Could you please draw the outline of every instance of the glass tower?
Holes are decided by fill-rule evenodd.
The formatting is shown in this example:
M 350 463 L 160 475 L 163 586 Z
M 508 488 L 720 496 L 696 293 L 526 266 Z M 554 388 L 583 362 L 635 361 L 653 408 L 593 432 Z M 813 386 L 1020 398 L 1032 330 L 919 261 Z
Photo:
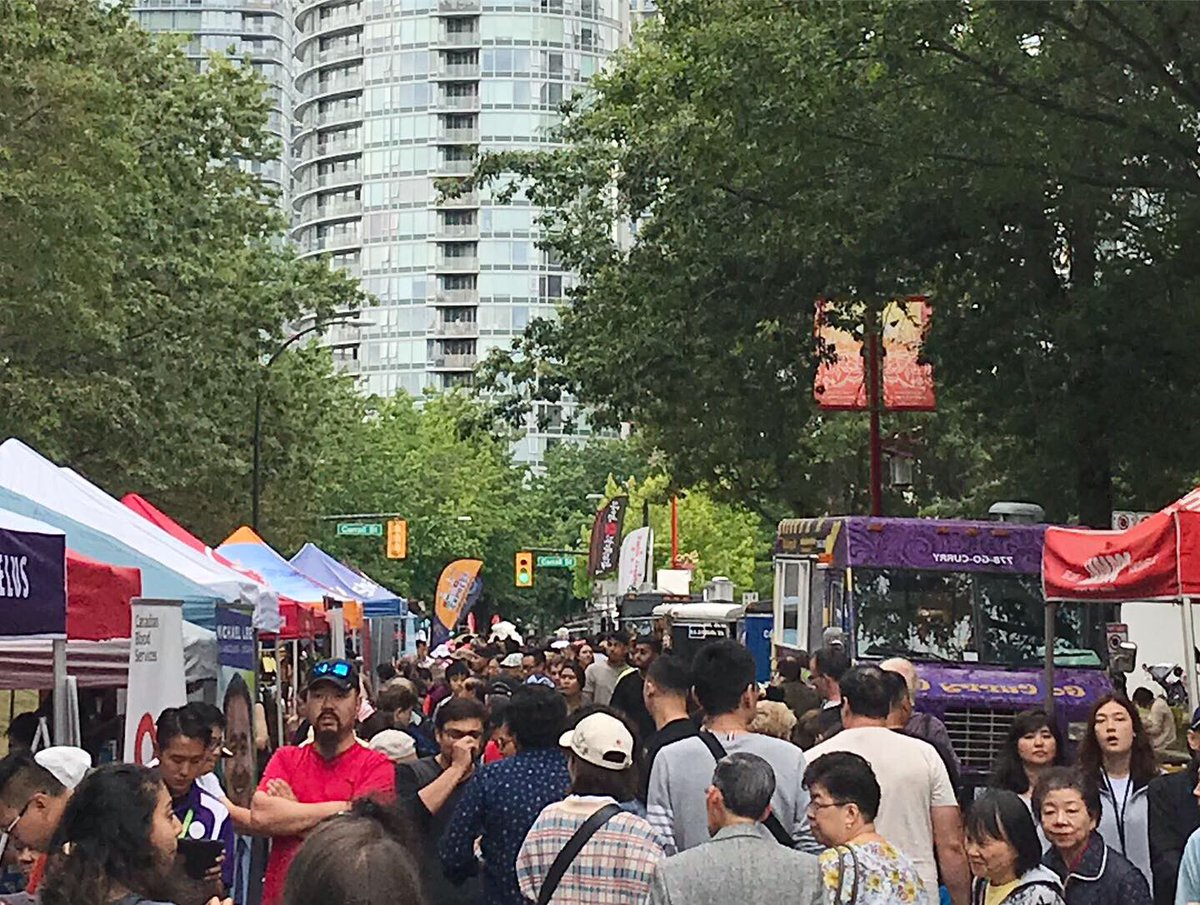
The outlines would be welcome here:
M 553 315 L 571 276 L 537 245 L 536 210 L 519 197 L 510 204 L 494 204 L 487 189 L 443 198 L 437 182 L 468 174 L 480 150 L 546 149 L 562 101 L 581 88 L 629 33 L 629 0 L 311 0 L 297 4 L 295 15 L 294 239 L 303 255 L 329 254 L 332 264 L 358 276 L 377 307 L 364 314 L 375 326 L 360 330 L 332 331 L 325 339 L 366 391 L 383 395 L 402 390 L 418 397 L 427 388 L 442 390 L 468 384 L 477 363 L 491 348 L 508 347 L 534 317 Z M 561 433 L 561 412 L 554 411 L 546 431 L 532 425 L 517 450 L 518 459 L 536 462 Z

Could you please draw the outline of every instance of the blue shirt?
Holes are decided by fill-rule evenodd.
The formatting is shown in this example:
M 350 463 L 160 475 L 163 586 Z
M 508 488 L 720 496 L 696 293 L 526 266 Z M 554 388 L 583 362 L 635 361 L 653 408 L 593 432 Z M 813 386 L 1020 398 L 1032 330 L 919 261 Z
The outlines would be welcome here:
M 1200 901 L 1200 830 L 1196 830 L 1189 838 L 1184 848 L 1178 874 L 1175 899 L 1175 903 L 1186 905 L 1191 902 Z
M 565 756 L 557 748 L 523 750 L 512 757 L 484 767 L 467 783 L 457 808 L 439 845 L 439 853 L 446 875 L 458 881 L 474 873 L 477 865 L 473 847 L 475 839 L 482 836 L 481 847 L 484 862 L 483 885 L 483 905 L 528 905 L 519 889 L 516 874 L 517 856 L 525 837 L 543 808 L 564 798 L 570 785 Z
M 183 825 L 182 839 L 221 841 L 224 845 L 225 859 L 222 866 L 222 879 L 226 890 L 231 890 L 233 886 L 236 856 L 234 827 L 228 811 L 224 804 L 194 783 L 188 793 L 172 802 L 174 813 Z

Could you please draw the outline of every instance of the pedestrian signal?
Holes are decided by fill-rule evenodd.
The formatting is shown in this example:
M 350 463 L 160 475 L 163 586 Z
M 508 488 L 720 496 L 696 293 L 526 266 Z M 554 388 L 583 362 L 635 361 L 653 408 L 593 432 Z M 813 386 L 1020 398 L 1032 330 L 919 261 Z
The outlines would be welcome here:
M 534 566 L 533 553 L 526 551 L 522 551 L 515 554 L 515 585 L 519 588 L 532 588 L 534 584 Z

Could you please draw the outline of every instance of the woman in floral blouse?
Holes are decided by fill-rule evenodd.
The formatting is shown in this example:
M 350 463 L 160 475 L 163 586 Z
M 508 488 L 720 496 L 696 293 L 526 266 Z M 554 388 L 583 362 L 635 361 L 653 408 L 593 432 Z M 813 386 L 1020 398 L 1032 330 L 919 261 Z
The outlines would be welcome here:
M 909 859 L 875 831 L 874 823 L 881 797 L 880 787 L 868 762 L 859 755 L 847 752 L 831 752 L 816 759 L 806 770 L 804 781 L 810 795 L 808 815 L 813 834 L 828 849 L 820 855 L 823 882 L 832 905 L 925 905 L 930 902 L 916 868 Z

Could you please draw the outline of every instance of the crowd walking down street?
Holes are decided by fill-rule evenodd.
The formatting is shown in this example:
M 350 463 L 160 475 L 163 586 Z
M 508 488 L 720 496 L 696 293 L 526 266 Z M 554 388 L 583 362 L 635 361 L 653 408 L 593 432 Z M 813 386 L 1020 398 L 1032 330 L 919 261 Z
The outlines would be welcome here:
M 839 648 L 781 662 L 779 674 L 763 688 L 748 650 L 735 640 L 713 640 L 686 657 L 651 639 L 608 636 L 595 642 L 592 700 L 569 705 L 580 690 L 579 643 L 534 645 L 466 638 L 430 657 L 401 659 L 368 681 L 355 660 L 321 659 L 306 673 L 296 743 L 277 749 L 265 765 L 248 809 L 240 809 L 223 790 L 224 724 L 217 710 L 200 703 L 165 710 L 158 719 L 153 766 L 94 765 L 84 751 L 66 746 L 14 751 L 0 761 L 0 846 L 20 885 L 0 897 L 8 905 L 254 904 L 403 905 L 717 905 L 740 901 L 794 901 L 814 905 L 1146 905 L 1200 901 L 1200 798 L 1195 759 L 1178 772 L 1164 772 L 1137 706 L 1114 693 L 1097 701 L 1075 752 L 1068 752 L 1054 718 L 1036 709 L 1016 716 L 982 786 L 963 783 L 937 716 L 923 714 L 914 731 L 912 665 L 903 660 L 850 664 Z M 770 733 L 750 729 L 767 699 L 800 712 Z M 267 841 L 266 861 L 245 858 L 240 839 Z M 411 740 L 390 756 L 374 744 L 386 732 Z M 419 758 L 411 734 L 421 726 L 433 753 Z M 790 737 L 803 724 L 818 730 L 805 749 Z M 1200 735 L 1200 711 L 1185 734 L 1194 753 Z M 635 675 L 638 701 L 621 692 Z M 836 701 L 837 722 L 822 718 Z M 594 700 L 611 683 L 607 704 Z

